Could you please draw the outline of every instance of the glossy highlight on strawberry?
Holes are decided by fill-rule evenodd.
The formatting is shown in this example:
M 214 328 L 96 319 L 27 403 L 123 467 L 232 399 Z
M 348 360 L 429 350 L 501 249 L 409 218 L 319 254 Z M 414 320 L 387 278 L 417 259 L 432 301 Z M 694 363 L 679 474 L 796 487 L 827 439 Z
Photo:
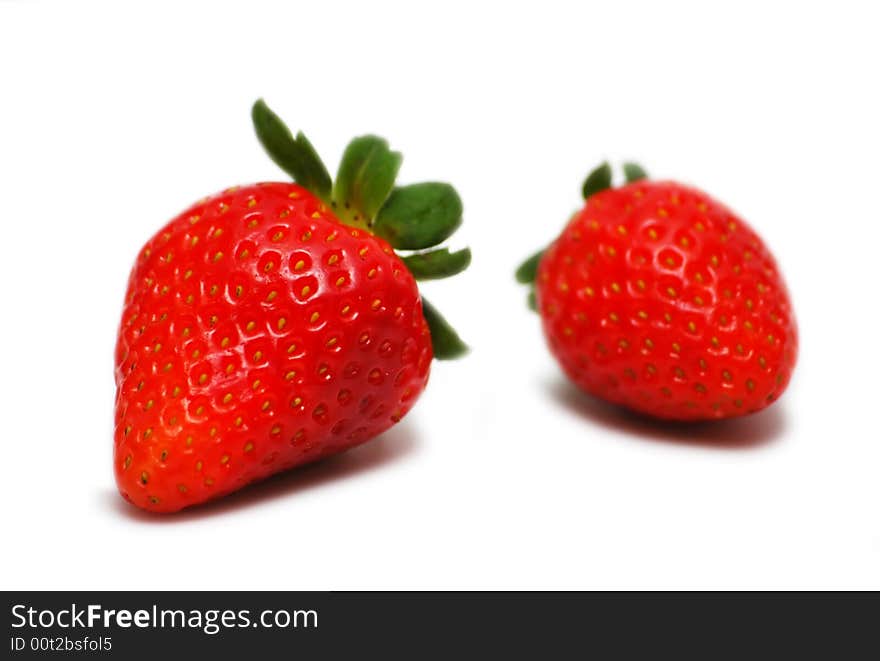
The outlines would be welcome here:
M 185 210 L 156 233 L 141 250 L 130 276 L 116 348 L 116 396 L 114 467 L 119 491 L 129 502 L 153 512 L 171 512 L 221 496 L 277 472 L 329 456 L 369 440 L 395 424 L 410 410 L 427 384 L 432 357 L 457 357 L 465 347 L 441 316 L 421 298 L 414 275 L 389 243 L 373 231 L 383 205 L 370 209 L 343 199 L 324 186 L 314 186 L 326 199 L 297 183 L 263 183 L 226 190 Z M 450 269 L 444 248 L 435 259 L 426 252 L 408 256 L 430 264 L 421 270 L 430 278 L 463 270 L 461 254 Z M 335 205 L 346 209 L 350 222 L 342 222 L 333 211 Z M 391 196 L 392 177 L 387 179 L 383 203 Z
M 645 414 L 665 419 L 694 420 L 726 418 L 758 411 L 775 401 L 788 385 L 797 356 L 797 330 L 787 290 L 775 260 L 757 234 L 733 212 L 701 191 L 673 182 L 651 182 L 632 169 L 627 173 L 631 183 L 611 189 L 609 170 L 592 175 L 593 183 L 585 186 L 587 202 L 548 249 L 531 263 L 537 304 L 548 345 L 569 378 L 587 393 Z M 520 272 L 520 280 L 530 282 L 529 273 Z

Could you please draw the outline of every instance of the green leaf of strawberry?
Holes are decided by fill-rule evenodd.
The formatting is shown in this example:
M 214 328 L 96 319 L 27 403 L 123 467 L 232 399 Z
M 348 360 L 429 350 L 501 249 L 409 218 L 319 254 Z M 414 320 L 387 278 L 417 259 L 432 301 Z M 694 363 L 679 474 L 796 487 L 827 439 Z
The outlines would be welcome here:
M 518 282 L 522 284 L 529 284 L 534 283 L 536 277 L 538 266 L 545 250 L 543 249 L 534 254 L 523 262 L 521 264 L 515 272 L 515 277 Z
M 461 200 L 454 188 L 447 183 L 427 182 L 400 187 L 394 189 L 377 216 L 373 230 L 397 249 L 412 250 L 421 250 L 437 245 L 452 235 L 461 224 L 463 208 Z
M 275 163 L 291 176 L 298 183 L 325 201 L 329 203 L 331 190 L 331 178 L 326 168 L 314 148 L 301 131 L 294 138 L 288 128 L 263 100 L 259 98 L 252 107 L 252 119 L 257 136 L 266 151 Z
M 417 280 L 427 280 L 445 278 L 455 275 L 463 271 L 469 266 L 471 259 L 471 250 L 467 248 L 451 253 L 446 247 L 435 250 L 411 255 L 403 257 L 403 261 Z
M 387 141 L 375 136 L 368 135 L 353 139 L 349 144 L 341 160 L 336 180 L 333 187 L 333 202 L 338 214 L 352 224 L 370 227 L 376 214 L 391 192 L 402 161 L 402 155 L 389 149 Z
M 632 162 L 627 162 L 623 164 L 623 170 L 626 182 L 631 183 L 647 178 L 647 173 L 639 164 Z
M 541 259 L 546 251 L 546 249 L 542 249 L 525 260 L 517 269 L 515 273 L 515 278 L 519 283 L 529 285 L 529 291 L 527 301 L 527 305 L 531 310 L 536 311 L 537 307 L 535 288 L 534 284 L 537 276 L 537 272 Z
M 612 181 L 612 171 L 610 165 L 606 162 L 604 162 L 590 173 L 585 180 L 582 187 L 582 195 L 585 200 L 595 194 L 611 187 Z
M 456 332 L 436 309 L 422 296 L 422 308 L 425 319 L 430 329 L 434 357 L 440 360 L 456 359 L 468 352 L 468 348 Z

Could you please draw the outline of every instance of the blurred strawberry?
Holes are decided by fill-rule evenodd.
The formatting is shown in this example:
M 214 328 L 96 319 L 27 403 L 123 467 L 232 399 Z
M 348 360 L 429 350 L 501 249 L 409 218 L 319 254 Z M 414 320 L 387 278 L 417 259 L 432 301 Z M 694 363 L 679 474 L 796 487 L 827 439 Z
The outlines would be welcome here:
M 725 418 L 758 411 L 777 399 L 788 384 L 797 356 L 797 330 L 788 293 L 774 258 L 756 233 L 731 211 L 701 191 L 677 183 L 648 181 L 640 166 L 626 164 L 627 185 L 611 188 L 612 171 L 605 163 L 587 178 L 583 190 L 586 203 L 550 247 L 527 260 L 516 273 L 521 282 L 534 285 L 533 297 L 551 350 L 570 379 L 589 394 L 658 418 L 689 420 Z

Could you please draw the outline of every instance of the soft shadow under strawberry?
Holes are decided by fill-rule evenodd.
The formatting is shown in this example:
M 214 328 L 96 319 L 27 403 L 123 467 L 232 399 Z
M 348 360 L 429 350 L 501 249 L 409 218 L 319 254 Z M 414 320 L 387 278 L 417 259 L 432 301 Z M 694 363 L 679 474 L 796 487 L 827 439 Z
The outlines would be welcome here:
M 351 478 L 360 473 L 380 468 L 415 451 L 417 447 L 415 429 L 409 421 L 403 421 L 378 437 L 350 451 L 329 457 L 319 462 L 283 472 L 231 494 L 200 506 L 191 507 L 174 514 L 156 515 L 141 510 L 127 503 L 115 492 L 105 494 L 108 507 L 117 515 L 140 522 L 160 524 L 170 524 L 181 523 L 232 512 L 282 498 L 294 498 L 298 491 L 325 486 L 338 480 Z
M 730 450 L 747 450 L 761 448 L 778 441 L 784 433 L 787 425 L 784 407 L 780 402 L 752 415 L 715 421 L 697 422 L 682 422 L 658 420 L 638 414 L 587 395 L 561 377 L 548 384 L 548 389 L 553 399 L 563 407 L 582 418 L 606 428 L 626 433 L 636 439 L 662 442 L 709 449 Z

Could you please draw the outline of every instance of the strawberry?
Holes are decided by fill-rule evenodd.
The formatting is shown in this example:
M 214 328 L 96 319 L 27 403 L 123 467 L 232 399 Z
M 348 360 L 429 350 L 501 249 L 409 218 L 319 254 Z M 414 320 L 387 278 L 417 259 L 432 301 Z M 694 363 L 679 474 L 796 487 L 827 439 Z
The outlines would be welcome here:
M 470 251 L 425 250 L 448 238 L 461 223 L 461 203 L 452 186 L 432 183 L 393 187 L 401 157 L 376 136 L 354 139 L 344 154 L 335 183 L 303 134 L 294 137 L 261 100 L 252 109 L 258 136 L 271 157 L 299 183 L 265 183 L 233 188 L 198 202 L 165 225 L 142 248 L 130 275 L 116 350 L 115 473 L 120 494 L 131 503 L 154 512 L 171 512 L 221 496 L 272 474 L 343 451 L 371 439 L 396 423 L 410 410 L 427 384 L 432 358 L 452 358 L 464 353 L 465 345 L 434 308 L 421 298 L 415 279 L 443 277 L 465 269 Z M 394 249 L 422 251 L 401 258 Z
M 728 418 L 761 410 L 780 396 L 788 384 L 797 356 L 797 331 L 788 292 L 774 258 L 756 233 L 730 210 L 701 191 L 677 183 L 649 181 L 640 166 L 625 165 L 627 184 L 613 189 L 611 168 L 605 163 L 588 177 L 584 185 L 585 204 L 550 247 L 527 260 L 516 273 L 520 281 L 531 285 L 549 348 L 570 379 L 587 393 L 644 414 L 666 419 L 691 420 Z

